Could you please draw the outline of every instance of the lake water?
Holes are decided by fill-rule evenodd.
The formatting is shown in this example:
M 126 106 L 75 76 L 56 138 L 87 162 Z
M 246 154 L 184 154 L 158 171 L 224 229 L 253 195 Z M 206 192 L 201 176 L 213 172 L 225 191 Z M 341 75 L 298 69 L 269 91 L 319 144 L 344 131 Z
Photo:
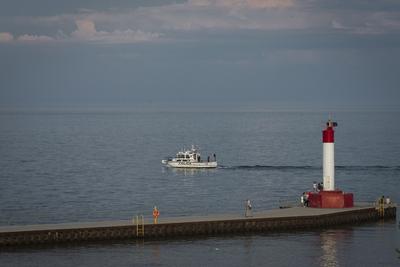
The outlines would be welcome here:
M 321 132 L 329 114 L 324 112 L 105 112 L 0 112 L 0 225 L 49 223 L 127 219 L 140 213 L 150 217 L 154 204 L 159 207 L 162 216 L 201 215 L 223 213 L 243 213 L 244 199 L 251 199 L 255 210 L 276 208 L 283 202 L 297 202 L 302 191 L 311 190 L 313 181 L 322 181 L 322 155 Z M 283 234 L 213 237 L 206 239 L 181 240 L 139 243 L 127 242 L 10 250 L 0 252 L 0 266 L 155 266 L 258 266 L 262 265 L 287 266 L 291 265 L 332 266 L 399 266 L 400 260 L 395 248 L 400 249 L 398 222 L 389 221 L 352 227 Z M 354 192 L 356 201 L 373 201 L 381 195 L 388 196 L 396 202 L 400 202 L 400 129 L 398 112 L 335 112 L 332 117 L 340 124 L 336 130 L 336 186 L 345 191 Z M 161 167 L 161 158 L 173 155 L 183 147 L 189 148 L 192 143 L 200 147 L 203 158 L 216 153 L 220 167 L 214 170 L 177 170 Z

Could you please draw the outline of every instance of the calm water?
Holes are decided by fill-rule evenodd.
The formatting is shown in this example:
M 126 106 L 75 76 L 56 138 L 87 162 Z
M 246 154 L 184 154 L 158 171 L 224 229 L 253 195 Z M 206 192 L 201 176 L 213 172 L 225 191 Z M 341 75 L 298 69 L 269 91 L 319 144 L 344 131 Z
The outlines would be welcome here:
M 127 219 L 137 214 L 151 215 L 152 207 L 157 204 L 162 216 L 193 215 L 220 213 L 242 213 L 243 201 L 247 198 L 252 199 L 255 209 L 275 208 L 282 202 L 297 201 L 301 192 L 311 189 L 312 181 L 322 181 L 321 157 L 322 153 L 321 130 L 329 114 L 313 112 L 225 112 L 164 113 L 148 112 L 43 112 L 39 113 L 0 113 L 0 225 Z M 199 266 L 215 265 L 228 266 L 292 265 L 294 260 L 300 265 L 330 266 L 375 265 L 395 266 L 400 264 L 395 248 L 400 248 L 396 221 L 347 228 L 291 234 L 220 237 L 201 240 L 178 240 L 169 242 L 123 243 L 4 251 L 0 253 L 0 265 L 37 266 L 71 265 L 94 266 L 106 265 L 129 266 L 160 266 L 164 265 Z M 400 112 L 338 112 L 333 114 L 339 125 L 336 132 L 336 185 L 346 191 L 354 192 L 356 201 L 372 201 L 381 195 L 389 195 L 395 202 L 400 202 L 400 127 L 398 120 Z M 215 170 L 175 170 L 162 167 L 159 160 L 190 144 L 199 144 L 204 157 L 215 152 L 221 167 Z

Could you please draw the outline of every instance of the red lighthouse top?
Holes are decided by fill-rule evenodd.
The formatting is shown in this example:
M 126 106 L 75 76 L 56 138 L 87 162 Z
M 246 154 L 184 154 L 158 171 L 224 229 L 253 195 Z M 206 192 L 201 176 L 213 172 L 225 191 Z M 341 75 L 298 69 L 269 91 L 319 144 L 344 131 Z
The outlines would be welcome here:
M 329 119 L 327 123 L 326 124 L 326 129 L 322 131 L 323 135 L 323 143 L 334 143 L 334 127 L 338 126 L 336 122 L 333 122 Z

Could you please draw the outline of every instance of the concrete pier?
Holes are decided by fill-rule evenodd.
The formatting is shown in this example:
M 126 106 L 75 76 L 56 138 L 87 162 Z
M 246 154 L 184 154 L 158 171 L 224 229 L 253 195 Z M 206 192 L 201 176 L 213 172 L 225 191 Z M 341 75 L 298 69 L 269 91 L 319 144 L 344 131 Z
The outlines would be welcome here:
M 235 214 L 224 214 L 208 216 L 182 217 L 166 218 L 160 217 L 157 224 L 153 224 L 151 217 L 144 221 L 144 232 L 138 231 L 138 226 L 132 220 L 82 223 L 49 224 L 16 226 L 0 226 L 0 247 L 27 245 L 93 241 L 99 240 L 172 238 L 186 236 L 202 236 L 241 233 L 263 233 L 313 229 L 350 224 L 357 224 L 370 221 L 376 221 L 384 218 L 391 219 L 396 217 L 396 205 L 385 206 L 384 212 L 371 205 L 340 209 L 324 209 L 297 207 L 272 210 L 261 212 L 254 212 L 252 217 Z

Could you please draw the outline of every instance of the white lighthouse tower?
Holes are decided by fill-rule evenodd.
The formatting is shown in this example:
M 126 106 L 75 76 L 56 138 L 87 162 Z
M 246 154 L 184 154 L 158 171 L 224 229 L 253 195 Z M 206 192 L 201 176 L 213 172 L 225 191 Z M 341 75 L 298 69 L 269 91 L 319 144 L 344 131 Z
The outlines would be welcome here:
M 314 208 L 347 208 L 354 207 L 354 197 L 352 193 L 346 193 L 339 189 L 335 188 L 335 175 L 334 152 L 334 128 L 337 127 L 337 123 L 329 119 L 326 124 L 326 128 L 322 131 L 323 153 L 323 190 L 316 192 L 308 192 L 308 206 Z
M 325 191 L 335 191 L 335 175 L 334 152 L 334 129 L 337 125 L 337 123 L 333 122 L 329 119 L 326 124 L 326 128 L 323 132 L 323 183 Z

